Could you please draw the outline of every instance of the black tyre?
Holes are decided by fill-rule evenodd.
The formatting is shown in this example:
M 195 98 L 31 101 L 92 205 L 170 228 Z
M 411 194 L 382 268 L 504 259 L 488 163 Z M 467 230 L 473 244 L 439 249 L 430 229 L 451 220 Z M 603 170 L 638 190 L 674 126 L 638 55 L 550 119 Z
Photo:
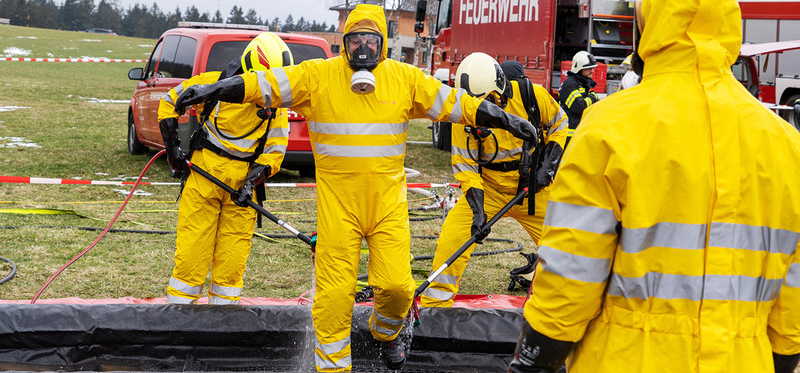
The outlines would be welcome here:
M 138 140 L 136 128 L 133 114 L 130 112 L 128 116 L 128 127 L 127 142 L 128 152 L 133 155 L 138 155 L 143 154 L 147 151 L 147 147 L 145 146 Z
M 433 122 L 431 126 L 432 134 L 432 142 L 434 147 L 446 151 L 450 151 L 451 147 L 451 123 L 447 122 Z
M 781 117 L 792 125 L 800 132 L 800 118 L 796 115 L 794 110 L 781 110 Z M 782 104 L 793 107 L 795 101 L 800 98 L 800 94 L 793 95 L 786 101 Z

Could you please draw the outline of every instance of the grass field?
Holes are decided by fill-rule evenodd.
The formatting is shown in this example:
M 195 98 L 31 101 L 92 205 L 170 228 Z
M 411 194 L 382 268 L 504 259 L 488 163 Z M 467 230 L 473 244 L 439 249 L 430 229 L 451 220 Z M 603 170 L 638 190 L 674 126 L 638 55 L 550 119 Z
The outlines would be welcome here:
M 126 152 L 127 105 L 136 82 L 126 79 L 129 68 L 144 66 L 139 63 L 65 63 L 0 61 L 0 175 L 51 178 L 105 180 L 133 180 L 156 152 L 134 157 Z M 0 299 L 15 300 L 31 299 L 48 278 L 63 265 L 91 244 L 115 214 L 131 187 L 22 184 L 0 184 L 0 256 L 17 263 L 16 277 L 0 285 Z M 152 297 L 164 296 L 173 263 L 175 233 L 118 233 L 108 233 L 93 249 L 63 272 L 43 294 L 42 298 L 79 297 L 83 298 Z M 0 26 L 0 49 L 5 57 L 102 57 L 118 59 L 147 59 L 155 40 L 8 26 Z M 267 239 L 255 236 L 245 278 L 244 297 L 296 297 L 311 289 L 312 262 L 306 245 L 294 238 Z M 177 186 L 140 186 L 113 228 L 146 231 L 174 231 L 177 217 Z M 517 253 L 472 258 L 462 285 L 462 294 L 506 293 L 509 270 L 525 263 Z M 315 231 L 315 189 L 311 188 L 269 188 L 265 207 L 303 232 Z M 454 182 L 449 165 L 449 154 L 426 144 L 408 144 L 406 166 L 422 173 L 411 182 Z M 534 247 L 531 240 L 513 220 L 505 219 L 493 228 L 492 237 L 513 239 L 524 243 L 526 253 Z M 441 210 L 432 210 L 429 220 L 412 222 L 412 235 L 432 237 L 439 235 Z M 172 182 L 166 162 L 161 158 L 146 172 L 147 181 Z M 408 139 L 427 142 L 431 136 L 426 119 L 412 122 Z M 413 255 L 432 255 L 435 243 L 434 239 L 413 239 Z M 269 182 L 314 182 L 293 171 L 282 171 Z M 411 263 L 418 281 L 426 277 L 431 265 L 429 259 Z M 287 235 L 281 228 L 265 219 L 263 228 L 256 231 L 264 234 Z M 411 208 L 430 203 L 419 194 L 409 193 Z M 499 250 L 514 246 L 507 243 L 487 243 L 477 250 Z M 10 274 L 11 266 L 0 261 L 0 279 Z M 361 273 L 365 273 L 368 258 L 364 253 Z

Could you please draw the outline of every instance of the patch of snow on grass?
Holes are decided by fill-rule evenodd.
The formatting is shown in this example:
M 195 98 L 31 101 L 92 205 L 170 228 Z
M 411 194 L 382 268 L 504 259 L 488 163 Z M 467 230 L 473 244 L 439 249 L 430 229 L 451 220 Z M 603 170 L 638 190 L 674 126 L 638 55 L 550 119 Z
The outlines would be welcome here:
M 21 137 L 0 137 L 0 148 L 42 148 L 37 144 L 32 142 Z
M 0 112 L 4 112 L 13 111 L 21 109 L 26 109 L 30 107 L 14 106 L 0 106 Z
M 9 47 L 4 49 L 3 53 L 5 54 L 5 57 L 20 56 L 27 56 L 31 54 L 31 52 L 32 51 L 23 49 L 16 47 Z
M 145 192 L 141 190 L 137 189 L 133 194 L 135 196 L 151 196 L 154 194 L 146 192 Z M 126 196 L 130 194 L 130 190 L 116 189 L 112 189 L 115 191 L 121 194 Z

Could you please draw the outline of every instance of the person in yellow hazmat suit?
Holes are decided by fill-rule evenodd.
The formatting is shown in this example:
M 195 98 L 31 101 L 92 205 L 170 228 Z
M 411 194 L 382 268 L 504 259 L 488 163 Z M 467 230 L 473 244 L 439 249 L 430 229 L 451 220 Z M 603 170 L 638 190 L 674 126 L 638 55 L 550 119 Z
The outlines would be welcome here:
M 800 221 L 800 167 L 800 132 L 763 106 L 733 77 L 730 67 L 738 56 L 742 36 L 740 8 L 735 0 L 643 1 L 634 4 L 641 39 L 632 63 L 643 79 L 636 87 L 618 92 L 589 108 L 565 153 L 552 189 L 531 294 L 524 307 L 524 323 L 509 372 L 553 372 L 565 362 L 569 373 L 640 372 L 793 372 L 800 356 Z
M 272 107 L 289 107 L 307 118 L 316 167 L 318 227 L 315 263 L 316 288 L 312 310 L 316 337 L 315 362 L 317 370 L 327 372 L 350 371 L 352 367 L 350 332 L 361 243 L 364 238 L 369 246 L 368 282 L 374 291 L 374 306 L 369 322 L 372 335 L 380 344 L 380 356 L 389 369 L 395 370 L 404 366 L 407 346 L 398 336 L 411 305 L 414 289 L 410 268 L 410 233 L 404 162 L 408 123 L 409 119 L 427 117 L 435 120 L 505 128 L 518 137 L 533 140 L 537 138 L 537 130 L 526 120 L 506 113 L 497 106 L 445 85 L 413 66 L 386 58 L 386 18 L 382 6 L 359 4 L 350 13 L 344 25 L 344 53 L 338 57 L 305 61 L 295 66 L 245 74 L 212 84 L 187 88 L 175 103 L 178 111 L 214 98 L 230 102 L 253 102 Z
M 545 137 L 544 142 L 539 144 L 543 152 L 537 172 L 536 190 L 530 191 L 528 201 L 534 195 L 535 214 L 530 214 L 529 203 L 513 206 L 505 215 L 517 220 L 537 244 L 540 238 L 550 184 L 558 166 L 564 146 L 568 126 L 565 112 L 543 86 L 533 84 L 525 77 L 523 65 L 517 61 L 508 61 L 498 64 L 491 56 L 478 52 L 468 55 L 459 65 L 455 80 L 457 88 L 467 88 L 468 94 L 501 104 L 506 112 L 523 117 L 540 126 L 540 133 Z M 465 192 L 445 219 L 437 244 L 431 271 L 437 270 L 467 241 L 464 232 L 478 233 L 483 240 L 488 231 L 478 231 L 488 216 L 493 216 L 517 194 L 520 183 L 527 187 L 528 180 L 520 180 L 520 160 L 523 149 L 523 141 L 500 129 L 492 130 L 498 142 L 493 141 L 490 136 L 483 140 L 483 160 L 477 158 L 478 143 L 475 137 L 465 132 L 464 126 L 455 124 L 451 127 L 453 172 Z M 433 280 L 421 297 L 421 306 L 426 307 L 450 307 L 472 252 L 477 245 L 473 245 Z
M 201 175 L 190 173 L 185 180 L 180 200 L 178 216 L 175 264 L 167 291 L 167 303 L 186 304 L 195 303 L 200 296 L 210 267 L 211 279 L 208 295 L 209 304 L 240 304 L 243 285 L 243 278 L 257 216 L 257 211 L 247 206 L 247 201 L 252 199 L 254 187 L 279 171 L 288 141 L 288 109 L 266 109 L 254 104 L 234 104 L 219 102 L 213 105 L 213 112 L 203 118 L 190 158 L 191 162 L 210 173 L 238 191 L 235 198 Z M 287 45 L 274 33 L 262 33 L 248 44 L 241 58 L 231 62 L 224 72 L 207 72 L 188 79 L 165 94 L 160 101 L 158 116 L 160 128 L 171 167 L 177 171 L 189 172 L 185 155 L 181 152 L 178 134 L 178 116 L 174 109 L 174 103 L 182 91 L 195 84 L 212 83 L 244 71 L 260 71 L 292 64 L 292 57 Z

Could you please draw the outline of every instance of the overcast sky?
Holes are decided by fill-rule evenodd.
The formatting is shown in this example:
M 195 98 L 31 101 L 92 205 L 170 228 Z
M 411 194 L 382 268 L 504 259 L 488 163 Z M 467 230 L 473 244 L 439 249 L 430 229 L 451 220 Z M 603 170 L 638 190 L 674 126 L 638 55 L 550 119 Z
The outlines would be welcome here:
M 154 1 L 163 12 L 173 12 L 177 6 L 183 13 L 189 6 L 194 5 L 202 13 L 207 12 L 212 18 L 218 8 L 224 19 L 229 18 L 231 8 L 236 5 L 242 8 L 244 14 L 246 15 L 249 9 L 254 9 L 262 19 L 271 21 L 277 16 L 282 23 L 290 13 L 296 23 L 302 15 L 306 21 L 316 21 L 320 24 L 324 22 L 338 26 L 338 13 L 330 10 L 331 6 L 343 4 L 345 0 L 264 0 L 248 1 L 226 0 L 116 0 L 121 8 L 126 10 L 138 3 L 150 8 Z

